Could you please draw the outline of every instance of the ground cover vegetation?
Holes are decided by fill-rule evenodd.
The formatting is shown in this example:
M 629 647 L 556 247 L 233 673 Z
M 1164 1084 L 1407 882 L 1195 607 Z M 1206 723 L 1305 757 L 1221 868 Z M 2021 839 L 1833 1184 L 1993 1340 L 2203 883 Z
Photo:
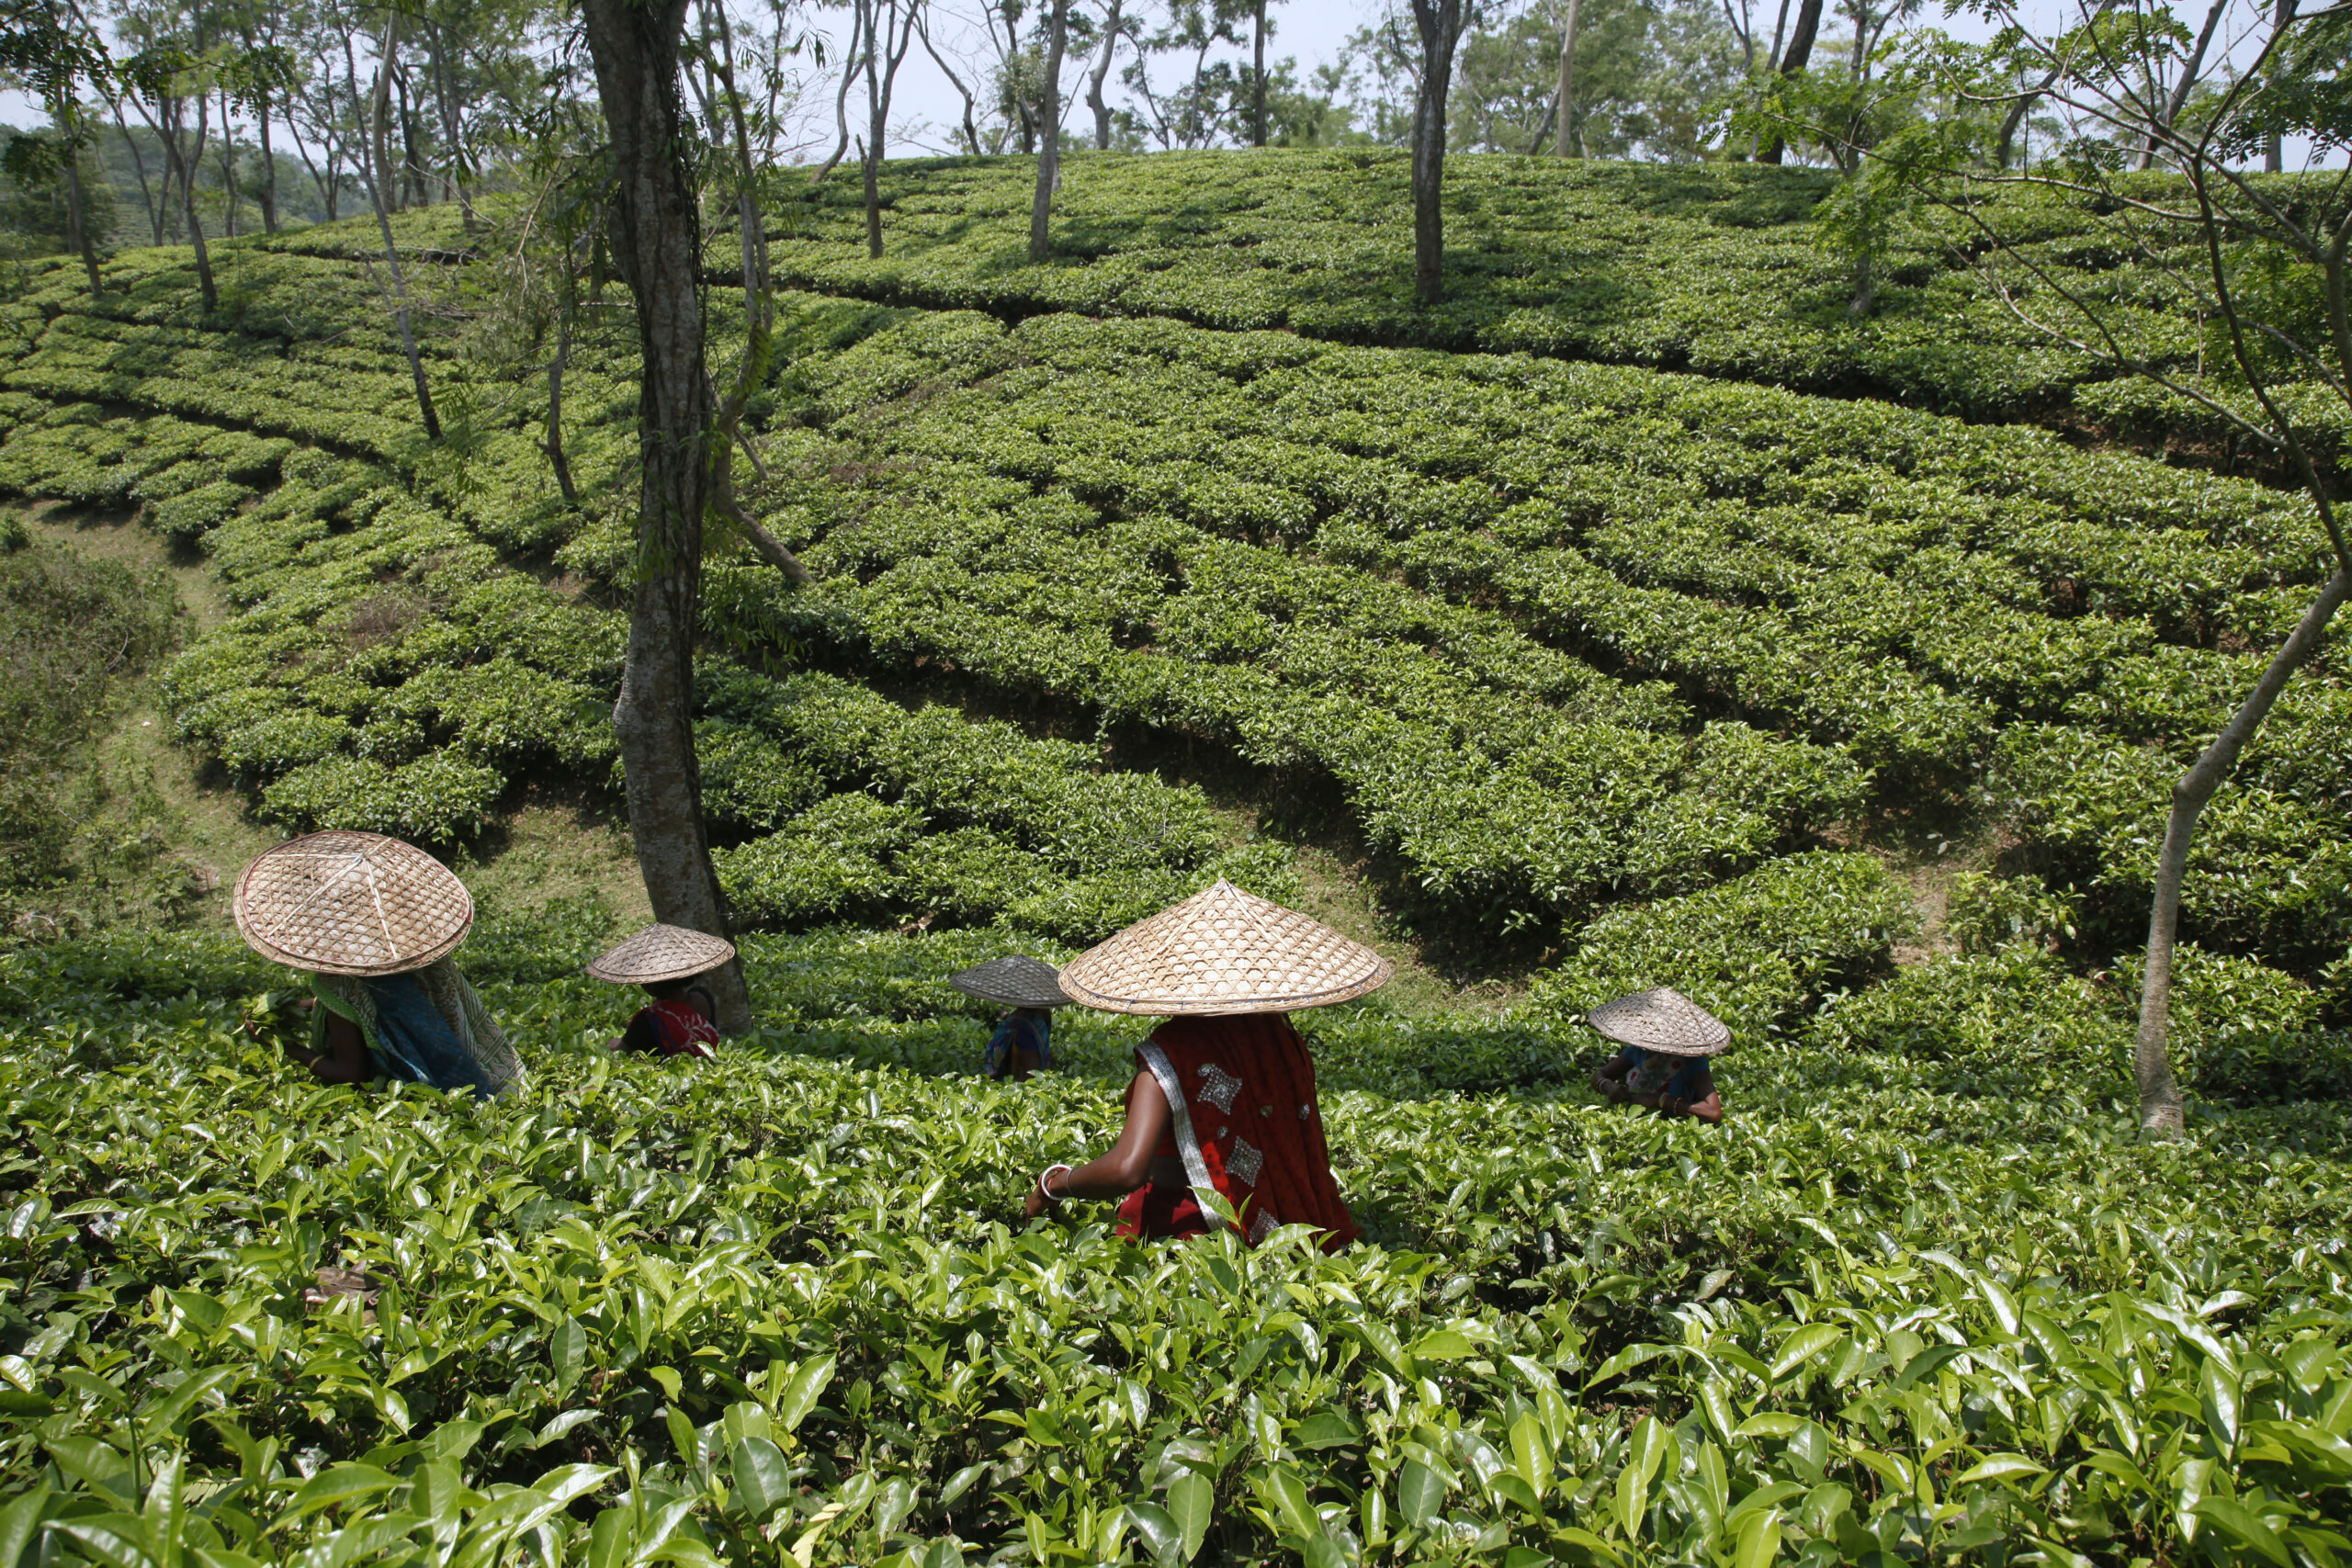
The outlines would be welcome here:
M 269 1045 L 285 982 L 212 933 L 31 943 L 0 959 L 0 1093 L 9 1145 L 0 1539 L 57 1556 L 598 1561 L 2334 1561 L 2352 1492 L 2352 1381 L 2341 1358 L 2346 761 L 2339 646 L 2300 676 L 2207 820 L 2188 885 L 2175 1049 L 2199 1112 L 2183 1146 L 2126 1140 L 2134 964 L 2165 792 L 2328 570 L 2306 505 L 2253 479 L 1947 414 L 1974 392 L 1887 402 L 1809 397 L 1728 358 L 1702 377 L 1574 344 L 1442 343 L 1062 295 L 1114 255 L 989 272 L 972 222 L 936 247 L 965 298 L 885 283 L 820 224 L 783 218 L 774 366 L 743 411 L 768 477 L 739 477 L 742 504 L 816 574 L 798 592 L 734 537 L 706 566 L 695 739 L 722 886 L 744 926 L 761 1026 L 700 1075 L 603 1058 L 621 1005 L 572 970 L 608 930 L 597 910 L 491 909 L 467 960 L 536 1066 L 530 1092 L 493 1107 L 310 1087 Z M 548 460 L 546 344 L 517 353 L 489 264 L 447 209 L 399 215 L 444 439 L 428 442 L 363 228 L 328 226 L 215 245 L 220 307 L 198 307 L 186 250 L 120 254 L 96 301 L 71 264 L 31 267 L 0 319 L 0 487 L 27 501 L 128 512 L 217 577 L 232 614 L 175 652 L 151 637 L 175 733 L 266 822 L 381 828 L 459 852 L 535 787 L 612 811 L 634 462 L 635 326 L 609 305 L 574 326 L 557 433 L 579 484 L 568 502 Z M 1354 1008 L 1315 1021 L 1343 1186 L 1377 1245 L 1350 1253 L 1132 1250 L 1091 1225 L 1023 1233 L 1012 1203 L 1026 1171 L 1108 1134 L 1132 1030 L 1077 1020 L 1057 1036 L 1069 1072 L 1023 1099 L 966 1077 L 982 1027 L 937 977 L 1009 943 L 1063 953 L 1216 874 L 1290 897 L 1299 827 L 1351 835 L 1398 936 L 1544 958 L 1505 1018 Z M 1668 978 L 1735 1024 L 1734 1122 L 1712 1134 L 1600 1111 L 1571 1020 L 1611 994 Z M 1954 888 L 1936 955 L 1898 965 L 1922 917 L 1874 845 L 1998 832 L 1998 863 Z M 1305 205 L 1381 171 L 1302 156 L 1281 165 Z M 1552 169 L 1564 190 L 1633 205 L 1610 171 Z M 0 562 L 86 573 L 46 539 Z M 1799 204 L 1811 175 L 1728 175 Z M 2032 355 L 1988 332 L 1974 350 L 2024 376 Z

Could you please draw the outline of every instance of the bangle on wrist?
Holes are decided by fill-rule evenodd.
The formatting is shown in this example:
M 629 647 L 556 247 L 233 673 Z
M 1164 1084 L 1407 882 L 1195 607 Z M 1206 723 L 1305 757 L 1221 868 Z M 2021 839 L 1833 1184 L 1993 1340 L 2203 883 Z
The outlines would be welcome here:
M 1039 1174 L 1036 1183 L 1038 1192 L 1048 1206 L 1058 1207 L 1068 1195 L 1067 1187 L 1064 1195 L 1055 1195 L 1046 1185 L 1049 1178 L 1057 1172 L 1067 1174 L 1070 1172 L 1072 1168 L 1066 1164 L 1058 1163 L 1048 1167 Z

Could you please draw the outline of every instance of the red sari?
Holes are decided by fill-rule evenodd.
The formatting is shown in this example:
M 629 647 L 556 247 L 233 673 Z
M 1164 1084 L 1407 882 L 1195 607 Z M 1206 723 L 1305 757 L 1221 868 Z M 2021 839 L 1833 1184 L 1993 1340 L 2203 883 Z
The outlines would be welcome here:
M 1160 1173 L 1121 1202 L 1119 1233 L 1132 1238 L 1203 1234 L 1222 1224 L 1201 1207 L 1192 1190 L 1204 1187 L 1220 1194 L 1239 1216 L 1246 1242 L 1254 1247 L 1280 1224 L 1307 1224 L 1323 1232 L 1324 1250 L 1335 1251 L 1357 1239 L 1358 1231 L 1332 1177 L 1309 1052 L 1285 1013 L 1268 1012 L 1231 1016 L 1174 1018 L 1160 1025 L 1136 1052 L 1137 1061 L 1157 1081 L 1170 1111 L 1170 1131 L 1157 1153 L 1163 1171 L 1181 1167 L 1183 1179 L 1170 1181 Z

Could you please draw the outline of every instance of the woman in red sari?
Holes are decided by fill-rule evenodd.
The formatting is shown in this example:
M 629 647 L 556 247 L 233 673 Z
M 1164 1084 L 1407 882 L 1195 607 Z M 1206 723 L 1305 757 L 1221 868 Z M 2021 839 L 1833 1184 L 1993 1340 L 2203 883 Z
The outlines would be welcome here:
M 1353 999 L 1386 982 L 1392 967 L 1375 953 L 1297 913 L 1240 891 L 1224 881 L 1097 945 L 1062 971 L 1061 987 L 1078 1003 L 1118 1013 L 1171 1015 L 1136 1050 L 1138 1070 L 1127 1089 L 1125 1126 L 1111 1151 L 1081 1166 L 1050 1165 L 1031 1187 L 1025 1209 L 1032 1217 L 1069 1198 L 1119 1199 L 1120 1234 L 1137 1238 L 1203 1235 L 1226 1225 L 1210 1194 L 1230 1210 L 1247 1244 L 1255 1246 L 1282 1224 L 1313 1226 L 1328 1251 L 1347 1246 L 1358 1233 L 1332 1177 L 1310 1055 L 1287 1011 Z
M 642 930 L 586 965 L 591 976 L 609 983 L 641 987 L 651 1000 L 633 1015 L 621 1036 L 610 1043 L 616 1053 L 709 1059 L 721 1036 L 716 1025 L 716 1004 L 707 987 L 693 983 L 734 957 L 736 949 L 722 937 L 659 922 Z

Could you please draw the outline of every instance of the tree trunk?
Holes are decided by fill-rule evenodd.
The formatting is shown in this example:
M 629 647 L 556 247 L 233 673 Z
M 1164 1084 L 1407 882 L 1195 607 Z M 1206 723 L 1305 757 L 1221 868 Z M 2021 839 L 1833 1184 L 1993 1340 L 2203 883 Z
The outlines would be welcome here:
M 641 482 L 638 558 L 626 665 L 614 716 L 637 854 L 656 919 L 724 936 L 728 924 L 703 826 L 692 725 L 693 677 L 704 518 L 710 499 L 713 406 L 707 375 L 696 192 L 684 154 L 690 140 L 678 81 L 678 54 L 687 0 L 583 0 L 582 12 L 614 157 L 613 253 L 636 302 L 643 357 L 639 410 Z M 731 963 L 712 976 L 720 1028 L 738 1032 L 750 1025 L 749 999 L 739 964 Z
M 238 193 L 234 179 L 235 153 L 229 95 L 224 87 L 220 96 L 222 117 L 220 145 L 221 175 L 224 195 L 224 233 L 227 238 L 237 238 Z
M 68 141 L 65 150 L 65 170 L 67 186 L 69 241 L 84 261 L 93 300 L 102 298 L 104 290 L 96 251 L 85 220 L 85 200 L 79 165 L 80 148 Z
M 768 324 L 767 288 L 768 264 L 763 225 L 757 205 L 757 177 L 741 97 L 737 86 L 731 51 L 731 23 L 722 6 L 714 7 L 720 47 L 720 85 L 727 95 L 737 158 L 739 227 L 746 298 L 747 329 L 764 331 Z
M 559 308 L 557 321 L 557 344 L 548 367 L 548 405 L 544 446 L 565 502 L 573 504 L 578 500 L 562 438 L 562 392 L 571 339 L 571 315 L 568 303 Z
M 1822 8 L 1822 0 L 1800 0 L 1796 20 L 1780 67 L 1780 75 L 1792 76 L 1805 69 L 1817 35 Z M 1785 149 L 1783 140 L 1776 134 L 1758 158 L 1760 163 L 1778 164 L 1782 162 Z
M 1423 56 L 1413 129 L 1411 176 L 1414 224 L 1416 299 L 1424 306 L 1437 303 L 1442 295 L 1442 195 L 1446 134 L 1446 112 L 1452 69 L 1463 23 L 1462 0 L 1410 0 Z
M 2180 76 L 2164 105 L 2164 119 L 2147 134 L 2136 165 L 2143 172 L 2152 167 L 2157 151 L 2160 133 L 2170 129 L 2177 121 L 2200 74 L 2203 59 L 2230 0 L 2215 0 L 2185 62 Z
M 1568 0 L 1563 32 L 1556 88 L 1557 113 L 1555 155 L 1562 157 L 1580 155 L 1580 142 L 1574 133 L 1575 116 L 1574 106 L 1575 58 L 1579 21 L 1580 0 Z
M 930 39 L 927 19 L 920 26 L 920 32 L 928 52 L 943 73 L 958 93 L 962 103 L 962 129 L 968 154 L 974 156 L 981 154 L 973 117 L 974 105 L 972 93 L 960 75 L 945 62 Z M 1116 17 L 1121 0 L 1113 0 L 1113 18 Z
M 846 57 L 851 62 L 837 88 L 836 112 L 838 133 L 837 144 L 832 153 L 811 177 L 810 185 L 821 184 L 846 153 L 851 142 L 851 136 L 846 118 L 846 100 L 865 63 L 860 46 L 867 6 L 861 5 L 854 7 L 853 34 Z
M 437 443 L 442 434 L 414 335 L 404 279 L 389 216 L 384 186 L 372 177 L 367 182 L 372 208 L 377 218 L 393 291 L 396 321 L 404 353 L 412 371 L 413 388 L 428 439 Z M 383 124 L 389 99 L 400 11 L 388 10 L 380 53 L 379 74 L 371 98 L 379 141 L 383 140 Z
M 259 99 L 257 111 L 259 143 L 264 164 L 264 178 L 259 197 L 266 233 L 273 235 L 278 231 L 275 158 L 271 136 L 270 117 L 266 96 Z
M 1101 47 L 1090 73 L 1087 101 L 1095 119 L 1097 151 L 1110 151 L 1112 137 L 1112 113 L 1104 94 L 1104 88 L 1119 34 L 1119 27 L 1124 0 L 1110 0 Z
M 1266 21 L 1266 0 L 1255 0 L 1253 38 L 1254 47 L 1252 86 L 1252 145 L 1263 148 L 1267 141 L 1265 54 Z
M 2280 173 L 2283 167 L 2283 147 L 2281 136 L 2273 132 L 2265 140 L 2264 169 L 2269 173 Z M 2281 31 L 2294 20 L 2298 0 L 2275 0 L 2273 16 L 2274 32 Z
M 2143 1133 L 2160 1137 L 2177 1136 L 2184 1129 L 2184 1103 L 2171 1067 L 2168 1050 L 2170 984 L 2182 885 L 2195 826 L 2207 805 L 2271 709 L 2290 676 L 2319 645 L 2334 615 L 2352 591 L 2352 577 L 2339 570 L 2311 605 L 2240 708 L 2175 787 L 2155 881 L 2134 1064 Z
M 1040 102 L 1039 128 L 1042 141 L 1031 220 L 1028 256 L 1032 264 L 1047 262 L 1051 254 L 1049 226 L 1052 198 L 1059 175 L 1061 103 L 1059 79 L 1067 39 L 1069 0 L 1054 0 L 1050 17 L 1046 62 Z
M 177 113 L 165 111 L 165 151 L 178 169 L 185 217 L 194 252 L 204 312 L 209 316 L 218 310 L 218 294 L 196 203 L 193 182 L 201 157 L 205 129 L 204 97 L 198 96 L 199 116 L 196 144 L 191 153 L 179 147 Z

